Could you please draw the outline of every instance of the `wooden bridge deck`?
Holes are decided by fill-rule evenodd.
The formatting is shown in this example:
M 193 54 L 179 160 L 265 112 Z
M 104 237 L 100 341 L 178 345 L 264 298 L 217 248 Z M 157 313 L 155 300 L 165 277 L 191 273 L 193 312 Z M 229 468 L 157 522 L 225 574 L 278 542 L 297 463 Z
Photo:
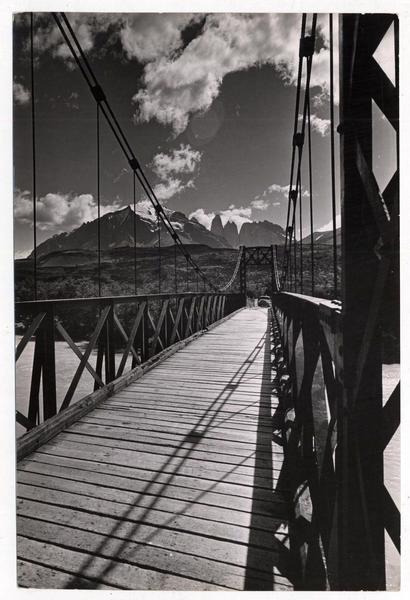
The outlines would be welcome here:
M 23 587 L 164 590 L 275 590 L 294 589 L 291 582 L 282 447 L 273 430 L 272 418 L 277 407 L 277 398 L 272 394 L 271 348 L 266 309 L 244 309 L 172 356 L 124 390 L 112 397 L 18 464 L 17 488 L 18 584 Z

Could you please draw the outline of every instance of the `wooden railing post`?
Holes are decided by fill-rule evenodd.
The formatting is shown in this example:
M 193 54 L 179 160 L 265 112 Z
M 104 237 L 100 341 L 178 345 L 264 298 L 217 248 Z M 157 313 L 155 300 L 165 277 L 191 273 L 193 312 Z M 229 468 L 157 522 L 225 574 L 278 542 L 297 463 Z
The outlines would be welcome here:
M 210 314 L 212 301 L 212 297 L 213 296 L 209 295 L 206 300 L 206 307 L 205 314 L 204 327 L 207 327 L 210 323 Z
M 226 299 L 226 295 L 223 295 L 222 299 L 221 314 L 221 318 L 225 317 L 226 315 L 225 311 Z
M 43 411 L 44 421 L 56 414 L 57 410 L 56 389 L 55 345 L 54 322 L 54 307 L 50 305 L 47 309 L 46 315 L 41 327 L 40 334 L 42 338 L 43 356 L 42 372 L 43 394 Z
M 198 315 L 197 329 L 198 331 L 203 329 L 204 327 L 204 313 L 205 297 L 202 295 L 200 298 L 200 302 L 199 306 Z
M 35 426 L 39 421 L 39 394 L 41 378 L 43 358 L 42 341 L 40 333 L 38 331 L 35 340 L 35 344 L 31 380 L 29 401 L 28 414 L 28 419 L 32 426 Z
M 110 304 L 110 308 L 105 326 L 105 334 L 106 338 L 105 351 L 105 363 L 106 383 L 112 382 L 115 378 L 115 353 L 114 330 L 114 304 L 111 300 Z

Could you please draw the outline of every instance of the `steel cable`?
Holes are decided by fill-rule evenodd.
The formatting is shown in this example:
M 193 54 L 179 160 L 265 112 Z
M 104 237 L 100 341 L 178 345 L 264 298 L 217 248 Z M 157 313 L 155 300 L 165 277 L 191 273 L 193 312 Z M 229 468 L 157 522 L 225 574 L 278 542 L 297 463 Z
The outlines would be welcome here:
M 37 220 L 36 199 L 37 191 L 36 168 L 36 138 L 35 115 L 35 90 L 34 67 L 34 34 L 33 30 L 34 26 L 34 16 L 32 11 L 30 14 L 30 58 L 31 80 L 31 100 L 32 134 L 32 186 L 33 208 L 33 258 L 34 262 L 33 267 L 34 291 L 34 300 L 37 300 Z
M 243 246 L 241 246 L 238 255 L 236 264 L 232 275 L 228 282 L 223 286 L 219 288 L 219 291 L 225 291 L 231 287 L 235 280 L 238 273 L 242 256 L 243 252 Z
M 134 212 L 133 225 L 134 249 L 134 292 L 137 296 L 137 257 L 136 234 L 136 183 L 135 172 L 132 173 L 133 179 L 133 208 Z
M 332 206 L 332 225 L 333 257 L 334 298 L 337 298 L 338 294 L 337 275 L 337 249 L 336 226 L 336 214 L 335 179 L 335 147 L 334 124 L 334 89 L 333 80 L 334 76 L 333 71 L 333 65 L 334 61 L 333 54 L 333 16 L 331 12 L 329 15 L 329 33 L 330 55 L 330 131 L 331 153 L 331 184 Z
M 100 109 L 99 104 L 97 104 L 96 117 L 96 141 L 97 163 L 97 258 L 98 264 L 97 268 L 98 278 L 98 296 L 101 297 L 101 227 L 100 220 L 101 214 L 100 191 Z
M 298 118 L 295 122 L 292 153 L 291 177 L 289 190 L 288 211 L 288 215 L 286 227 L 284 258 L 282 274 L 282 280 L 286 282 L 286 277 L 289 261 L 289 255 L 292 250 L 292 245 L 290 242 L 290 253 L 287 244 L 287 234 L 289 227 L 289 218 L 292 206 L 293 211 L 291 236 L 294 240 L 293 249 L 294 253 L 295 285 L 296 292 L 296 244 L 295 217 L 298 192 L 301 175 L 301 169 L 306 120 L 307 116 L 310 82 L 316 30 L 317 14 L 313 14 L 311 28 L 310 39 L 304 36 L 304 22 L 302 19 L 302 27 L 301 46 L 299 54 L 306 57 L 306 79 L 301 131 L 297 133 L 297 121 L 299 120 L 300 86 L 299 76 L 298 79 L 298 84 L 295 115 L 297 112 Z M 298 161 L 296 181 L 295 187 L 293 189 L 294 160 L 295 146 L 298 146 Z M 309 52 L 303 50 L 303 44 L 307 44 L 308 40 L 311 45 Z
M 309 198 L 310 220 L 310 231 L 311 237 L 310 241 L 311 265 L 311 295 L 314 296 L 314 240 L 313 217 L 313 186 L 312 163 L 311 135 L 311 124 L 310 101 L 310 91 L 308 91 L 309 95 L 308 100 L 308 114 L 307 112 L 308 120 L 308 157 L 309 165 L 308 163 L 309 177 Z

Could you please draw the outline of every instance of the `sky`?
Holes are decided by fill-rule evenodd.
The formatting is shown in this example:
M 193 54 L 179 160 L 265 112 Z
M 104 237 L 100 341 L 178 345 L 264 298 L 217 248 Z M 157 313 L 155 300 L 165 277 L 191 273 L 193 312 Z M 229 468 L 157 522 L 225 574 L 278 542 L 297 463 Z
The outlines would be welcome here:
M 238 14 L 68 13 L 68 17 L 104 91 L 156 193 L 162 204 L 196 218 L 209 229 L 214 215 L 220 213 L 223 221 L 233 220 L 239 228 L 245 221 L 266 219 L 285 227 L 288 197 L 301 14 L 242 13 Z M 55 234 L 71 230 L 96 217 L 96 105 L 50 13 L 34 13 L 37 210 L 37 243 Z M 31 90 L 28 15 L 22 12 L 14 17 L 13 53 L 14 141 L 14 224 L 15 256 L 24 257 L 33 249 L 32 192 Z M 329 62 L 328 14 L 319 14 L 311 83 L 314 229 L 323 230 L 331 228 Z M 102 212 L 117 210 L 132 203 L 132 174 L 112 133 L 103 122 L 101 126 L 101 192 Z M 302 177 L 303 193 L 303 235 L 309 234 L 309 184 L 305 159 Z M 384 144 L 389 137 L 388 125 L 376 111 L 377 139 Z M 388 35 L 379 59 L 389 75 L 392 41 Z M 390 160 L 384 154 L 380 176 L 382 187 L 387 183 L 389 163 L 394 161 L 392 137 Z M 139 209 L 147 210 L 149 204 L 141 189 L 136 190 Z M 335 21 L 335 74 L 338 66 L 337 17 Z M 335 120 L 338 124 L 338 82 L 335 76 Z

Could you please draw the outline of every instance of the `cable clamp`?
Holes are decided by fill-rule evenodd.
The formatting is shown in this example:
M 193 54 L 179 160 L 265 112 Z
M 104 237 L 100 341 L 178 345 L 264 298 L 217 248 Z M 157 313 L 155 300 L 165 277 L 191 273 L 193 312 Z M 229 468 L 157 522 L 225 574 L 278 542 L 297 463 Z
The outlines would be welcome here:
M 171 235 L 172 239 L 175 241 L 177 241 L 178 237 L 176 233 L 174 231 Z
M 291 235 L 293 230 L 293 227 L 292 226 L 288 226 L 287 231 L 289 235 Z
M 135 171 L 141 168 L 139 163 L 135 156 L 133 156 L 127 160 L 132 170 Z
M 303 146 L 304 142 L 304 134 L 300 132 L 298 132 L 294 134 L 293 139 L 293 146 L 299 147 L 300 148 Z
M 158 215 L 159 215 L 164 212 L 162 206 L 158 204 L 158 205 L 155 206 L 155 210 L 157 214 Z
M 92 93 L 97 103 L 100 103 L 107 100 L 104 92 L 100 85 L 97 84 L 91 88 Z
M 296 189 L 292 189 L 291 191 L 290 189 L 290 199 L 295 203 L 297 200 L 298 195 L 298 191 Z
M 300 38 L 299 55 L 300 58 L 306 57 L 307 58 L 312 57 L 314 52 L 314 43 L 315 41 L 313 36 L 306 36 L 302 38 Z

